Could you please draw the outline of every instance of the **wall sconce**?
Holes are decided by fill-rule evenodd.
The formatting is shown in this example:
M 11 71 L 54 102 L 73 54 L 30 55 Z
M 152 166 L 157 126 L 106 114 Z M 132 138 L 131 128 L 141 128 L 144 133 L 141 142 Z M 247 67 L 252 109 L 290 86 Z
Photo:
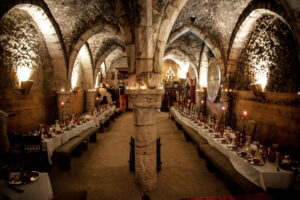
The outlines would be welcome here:
M 26 81 L 21 81 L 20 84 L 19 90 L 22 95 L 26 95 L 29 94 L 30 91 L 33 84 L 33 81 L 32 80 L 28 80 Z
M 252 91 L 255 96 L 258 97 L 262 97 L 263 93 L 262 95 L 263 92 L 261 84 L 250 84 L 249 87 Z
M 78 86 L 77 86 L 73 88 L 73 93 L 77 93 L 79 91 L 80 87 Z

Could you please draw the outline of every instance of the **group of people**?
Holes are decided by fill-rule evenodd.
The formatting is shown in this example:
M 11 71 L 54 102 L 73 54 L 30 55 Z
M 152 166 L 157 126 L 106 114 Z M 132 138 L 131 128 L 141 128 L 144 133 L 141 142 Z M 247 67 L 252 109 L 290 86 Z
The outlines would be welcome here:
M 183 87 L 179 85 L 179 87 L 173 88 L 167 88 L 165 89 L 165 93 L 162 97 L 162 104 L 161 111 L 165 112 L 168 111 L 171 106 L 175 106 L 174 105 L 176 102 L 181 105 L 187 106 L 189 104 L 194 104 L 195 102 L 195 87 L 192 80 L 189 84 L 187 80 L 185 84 Z
M 119 84 L 117 88 L 115 87 L 108 88 L 108 89 L 104 86 L 105 87 L 100 87 L 98 90 L 97 96 L 99 100 L 98 101 L 98 105 L 103 105 L 108 103 L 111 104 L 115 103 L 117 107 L 120 107 L 121 112 L 123 112 L 127 110 L 128 106 L 128 101 L 127 96 L 125 93 L 125 89 L 124 84 Z

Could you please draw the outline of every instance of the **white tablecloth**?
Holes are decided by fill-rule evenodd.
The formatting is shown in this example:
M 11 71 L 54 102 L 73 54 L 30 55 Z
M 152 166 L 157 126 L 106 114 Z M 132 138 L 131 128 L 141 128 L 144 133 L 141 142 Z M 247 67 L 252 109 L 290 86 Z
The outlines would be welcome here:
M 25 185 L 14 185 L 13 187 L 23 190 L 24 192 L 20 193 L 8 187 L 8 182 L 4 180 L 0 180 L 0 198 L 4 195 L 8 196 L 11 200 L 49 200 L 53 199 L 53 193 L 52 188 L 48 174 L 49 173 L 40 173 L 40 178 L 35 182 L 30 183 Z
M 171 114 L 186 125 L 192 128 L 197 131 L 197 133 L 206 139 L 210 145 L 216 148 L 228 158 L 236 170 L 242 175 L 252 182 L 264 189 L 269 188 L 284 189 L 288 189 L 293 179 L 293 172 L 281 169 L 277 172 L 277 168 L 274 164 L 267 161 L 264 166 L 258 166 L 250 165 L 247 160 L 237 156 L 236 152 L 232 151 L 228 149 L 226 144 L 220 143 L 207 132 L 207 129 L 203 129 L 197 125 L 191 120 L 183 116 L 173 107 L 171 109 Z
M 42 142 L 43 150 L 46 151 L 47 151 L 48 159 L 49 163 L 52 164 L 52 160 L 51 158 L 53 154 L 54 151 L 60 146 L 68 141 L 72 138 L 78 135 L 83 131 L 91 127 L 95 127 L 96 126 L 94 121 L 92 120 L 89 121 L 76 127 L 69 131 L 65 131 L 63 134 L 57 135 L 53 138 L 48 138 L 43 140 Z
M 100 121 L 104 121 L 106 117 L 111 116 L 113 114 L 114 114 L 116 108 L 114 104 L 114 106 L 104 111 L 99 115 L 98 116 L 94 116 L 88 115 L 88 114 L 83 117 L 87 119 L 92 119 L 95 123 L 97 128 L 98 126 L 100 129 L 101 123 L 100 125 Z

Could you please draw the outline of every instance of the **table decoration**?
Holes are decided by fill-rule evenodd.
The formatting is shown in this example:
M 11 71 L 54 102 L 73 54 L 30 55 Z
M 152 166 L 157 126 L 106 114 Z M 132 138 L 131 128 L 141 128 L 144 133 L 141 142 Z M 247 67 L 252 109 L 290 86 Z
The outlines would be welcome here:
M 294 173 L 290 170 L 295 169 L 293 170 L 300 169 L 300 164 L 295 159 L 291 158 L 290 165 L 290 169 L 286 170 L 282 168 L 278 171 L 276 166 L 267 159 L 269 146 L 264 145 L 260 144 L 256 141 L 252 141 L 257 145 L 257 149 L 252 157 L 251 152 L 250 145 L 251 141 L 251 137 L 241 133 L 237 136 L 237 132 L 233 130 L 228 126 L 224 127 L 224 132 L 223 137 L 217 138 L 213 137 L 215 133 L 220 135 L 222 134 L 218 131 L 211 133 L 208 132 L 209 128 L 208 123 L 201 122 L 202 124 L 199 126 L 194 122 L 185 117 L 185 116 L 172 107 L 170 110 L 172 111 L 171 114 L 178 120 L 185 125 L 195 130 L 199 135 L 207 140 L 209 145 L 210 145 L 218 150 L 227 157 L 233 166 L 239 173 L 252 182 L 261 187 L 265 190 L 268 188 L 285 189 L 289 188 L 293 179 Z M 237 137 L 235 136 L 240 137 L 240 141 L 234 141 L 233 143 L 232 137 Z M 284 156 L 280 160 L 280 156 L 278 156 L 278 163 L 282 163 Z M 288 158 L 283 162 L 288 164 Z M 267 155 L 266 159 L 263 161 L 265 155 Z M 204 128 L 206 125 L 206 129 Z M 239 146 L 237 145 L 239 142 Z M 227 143 L 232 142 L 229 144 Z
M 26 184 L 37 181 L 40 177 L 40 174 L 38 172 L 34 171 L 23 171 L 25 172 L 13 173 L 11 174 L 9 180 L 9 184 L 14 185 Z

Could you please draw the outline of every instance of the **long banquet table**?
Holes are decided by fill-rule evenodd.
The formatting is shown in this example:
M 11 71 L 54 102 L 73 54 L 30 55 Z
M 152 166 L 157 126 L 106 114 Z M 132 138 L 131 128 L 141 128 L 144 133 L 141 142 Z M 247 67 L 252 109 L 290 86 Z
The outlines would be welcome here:
M 52 156 L 54 151 L 60 146 L 68 141 L 74 137 L 78 135 L 83 131 L 91 127 L 95 127 L 96 126 L 93 120 L 91 120 L 87 122 L 72 129 L 68 131 L 64 131 L 64 133 L 54 136 L 56 137 L 50 138 L 46 138 L 42 140 L 42 144 L 44 152 L 45 151 L 47 151 L 48 159 L 49 163 L 52 164 Z
M 294 176 L 293 172 L 282 169 L 278 171 L 276 166 L 272 163 L 266 161 L 265 165 L 261 166 L 257 166 L 249 164 L 248 161 L 241 157 L 237 156 L 236 151 L 229 151 L 228 144 L 224 144 L 220 143 L 217 139 L 212 137 L 210 133 L 208 133 L 208 129 L 204 129 L 194 123 L 193 121 L 182 115 L 173 107 L 170 110 L 172 116 L 183 123 L 196 131 L 201 136 L 207 140 L 209 144 L 217 149 L 229 159 L 235 169 L 242 175 L 252 182 L 259 186 L 265 190 L 268 188 L 283 189 L 288 189 L 292 182 Z
M 79 134 L 83 131 L 91 127 L 100 127 L 100 121 L 104 119 L 107 115 L 113 113 L 116 108 L 117 107 L 113 106 L 112 107 L 104 111 L 98 116 L 85 116 L 85 118 L 90 118 L 91 120 L 81 125 L 77 126 L 71 130 L 67 131 L 66 131 L 62 134 L 57 135 L 53 138 L 47 138 L 43 139 L 42 144 L 44 152 L 45 151 L 47 151 L 48 159 L 49 163 L 52 164 L 52 156 L 54 151 L 60 146 Z

